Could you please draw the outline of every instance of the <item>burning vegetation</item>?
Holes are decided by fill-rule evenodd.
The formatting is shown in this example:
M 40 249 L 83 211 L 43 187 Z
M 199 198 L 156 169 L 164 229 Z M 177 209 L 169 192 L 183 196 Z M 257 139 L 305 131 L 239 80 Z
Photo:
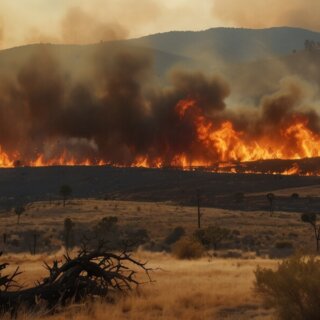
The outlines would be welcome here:
M 231 86 L 222 78 L 209 76 L 203 73 L 177 70 L 171 72 L 170 83 L 159 86 L 152 75 L 152 60 L 150 56 L 119 48 L 107 58 L 98 51 L 94 56 L 87 75 L 76 78 L 65 71 L 48 46 L 40 46 L 13 77 L 2 76 L 0 90 L 0 167 L 68 165 L 98 165 L 160 167 L 206 167 L 216 171 L 237 172 L 241 166 L 241 172 L 246 172 L 244 163 L 269 159 L 295 160 L 281 172 L 288 174 L 307 174 L 301 170 L 297 161 L 306 158 L 320 157 L 320 134 L 319 117 L 314 106 L 315 96 L 311 86 L 296 77 L 284 79 L 276 91 L 261 98 L 258 106 L 247 108 L 226 106 L 231 94 Z M 318 174 L 313 170 L 310 174 Z

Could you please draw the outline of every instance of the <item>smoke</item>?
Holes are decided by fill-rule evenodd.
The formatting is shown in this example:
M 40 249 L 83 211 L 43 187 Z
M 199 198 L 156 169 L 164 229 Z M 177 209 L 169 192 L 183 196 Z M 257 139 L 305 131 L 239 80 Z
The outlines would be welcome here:
M 0 147 L 13 158 L 30 164 L 41 155 L 46 163 L 64 156 L 64 161 L 75 159 L 79 163 L 89 159 L 92 164 L 100 160 L 109 163 L 131 165 L 141 158 L 147 159 L 149 165 L 156 165 L 160 158 L 163 165 L 175 164 L 177 156 L 184 155 L 189 162 L 200 160 L 210 163 L 224 159 L 217 145 L 222 138 L 230 149 L 237 140 L 222 131 L 222 137 L 215 138 L 215 131 L 226 127 L 225 122 L 231 123 L 233 130 L 240 133 L 244 142 L 249 144 L 253 141 L 267 141 L 272 146 L 281 144 L 290 151 L 286 152 L 290 157 L 300 150 L 296 140 L 296 133 L 292 133 L 286 141 L 280 141 L 285 129 L 301 120 L 315 135 L 320 133 L 319 117 L 312 105 L 315 94 L 314 89 L 306 82 L 294 77 L 285 78 L 276 91 L 263 97 L 257 108 L 229 108 L 226 102 L 231 93 L 230 85 L 220 77 L 204 75 L 200 72 L 172 71 L 167 88 L 159 87 L 153 77 L 153 57 L 141 51 L 120 46 L 112 50 L 103 45 L 90 57 L 90 65 L 85 75 L 76 79 L 69 74 L 50 46 L 42 46 L 37 48 L 26 63 L 18 70 L 14 78 L 6 78 L 2 76 L 0 88 Z M 215 142 L 208 144 L 210 139 Z
M 100 21 L 94 16 L 89 14 L 79 7 L 73 7 L 69 8 L 64 18 L 62 19 L 61 26 L 62 31 L 61 32 L 62 42 L 67 43 L 92 43 L 97 42 L 101 40 L 112 40 L 125 39 L 129 33 L 125 27 L 115 22 L 106 22 Z
M 258 28 L 280 26 L 285 26 L 302 27 L 315 30 L 320 30 L 320 22 L 318 17 L 318 13 L 320 9 L 320 2 L 317 0 L 311 0 L 307 1 L 301 0 L 294 0 L 286 1 L 270 0 L 266 1 L 262 0 L 214 0 L 214 5 L 213 14 L 221 20 L 228 22 L 235 26 L 242 27 Z
M 1 48 L 4 41 L 4 25 L 0 16 L 0 48 Z
M 151 32 L 155 32 L 159 31 L 155 25 L 158 21 L 162 21 L 167 10 L 165 5 L 161 4 L 154 0 L 142 0 L 138 1 L 128 0 L 112 0 L 108 1 L 98 0 L 87 1 L 81 0 L 67 0 L 58 4 L 55 2 L 50 3 L 39 0 L 32 0 L 19 3 L 8 0 L 3 0 L 0 4 L 0 9 L 1 13 L 5 19 L 6 29 L 11 31 L 6 37 L 4 47 L 18 46 L 38 42 L 46 43 L 83 44 L 94 43 L 104 41 L 123 39 L 134 36 L 148 34 L 150 27 Z

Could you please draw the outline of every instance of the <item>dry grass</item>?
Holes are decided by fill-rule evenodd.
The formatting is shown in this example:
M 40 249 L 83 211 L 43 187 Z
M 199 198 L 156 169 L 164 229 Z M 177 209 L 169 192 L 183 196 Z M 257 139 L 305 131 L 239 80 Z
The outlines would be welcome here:
M 181 319 L 186 320 L 197 319 L 272 319 L 272 311 L 263 309 L 259 300 L 253 290 L 254 271 L 258 265 L 262 267 L 274 267 L 278 261 L 266 259 L 225 259 L 215 258 L 211 260 L 204 258 L 193 261 L 181 261 L 168 254 L 162 253 L 148 253 L 140 251 L 138 255 L 140 259 L 149 261 L 152 267 L 161 269 L 153 274 L 154 283 L 142 286 L 138 292 L 126 298 L 122 298 L 114 305 L 102 304 L 75 306 L 60 314 L 50 317 L 37 316 L 25 314 L 19 320 L 31 320 L 50 319 L 54 320 L 71 319 L 75 320 L 94 319 L 111 319 L 115 320 L 130 319 Z M 32 204 L 21 218 L 21 224 L 17 226 L 15 213 L 9 212 L 0 215 L 0 234 L 5 233 L 11 236 L 16 236 L 22 231 L 41 230 L 44 235 L 56 242 L 56 246 L 62 246 L 58 237 L 63 227 L 64 218 L 70 217 L 75 222 L 77 233 L 83 228 L 91 228 L 106 216 L 117 216 L 120 225 L 129 225 L 133 227 L 147 229 L 152 239 L 162 241 L 177 225 L 185 228 L 188 235 L 192 234 L 197 227 L 197 208 L 180 206 L 170 203 L 88 200 L 73 200 L 64 208 L 57 203 L 40 202 Z M 299 251 L 299 248 L 314 250 L 314 240 L 306 225 L 300 221 L 300 214 L 277 212 L 271 218 L 269 212 L 259 211 L 249 212 L 207 208 L 203 208 L 202 226 L 217 224 L 222 227 L 238 231 L 241 237 L 250 237 L 259 242 L 261 247 L 272 246 L 280 241 L 290 241 Z M 62 251 L 51 255 L 7 254 L 4 258 L 13 265 L 19 265 L 24 273 L 20 280 L 28 286 L 46 274 L 41 265 L 43 260 L 49 261 L 62 256 Z M 0 251 L 3 244 L 0 240 Z
M 117 216 L 120 225 L 127 225 L 133 228 L 146 228 L 152 240 L 161 241 L 176 227 L 180 226 L 184 227 L 188 234 L 192 234 L 197 227 L 197 209 L 193 207 L 178 206 L 170 203 L 134 202 L 126 201 L 108 201 L 83 199 L 73 201 L 64 208 L 55 201 L 51 205 L 47 202 L 33 203 L 22 216 L 20 226 L 16 222 L 16 215 L 12 212 L 0 214 L 0 237 L 4 232 L 13 237 L 21 232 L 38 230 L 44 234 L 56 248 L 61 246 L 61 242 L 58 238 L 63 227 L 64 218 L 70 217 L 74 221 L 78 235 L 86 228 L 91 228 L 99 222 L 104 216 Z M 211 208 L 203 208 L 202 224 L 206 226 L 216 224 L 222 227 L 239 231 L 242 238 L 247 236 L 254 237 L 256 242 L 261 243 L 260 247 L 269 247 L 280 241 L 291 241 L 296 249 L 314 251 L 314 242 L 313 235 L 305 224 L 301 222 L 299 213 L 276 212 L 272 218 L 267 211 L 236 211 Z M 40 251 L 42 243 L 38 243 Z
M 100 304 L 81 306 L 74 306 L 59 315 L 44 318 L 54 320 L 71 319 L 77 320 L 92 319 L 111 319 L 115 320 L 130 319 L 151 319 L 236 319 L 271 319 L 271 312 L 260 307 L 260 302 L 253 290 L 254 271 L 258 265 L 265 267 L 272 267 L 276 265 L 276 261 L 261 259 L 246 260 L 238 259 L 202 259 L 194 261 L 179 261 L 170 255 L 162 253 L 155 253 L 137 252 L 138 259 L 150 261 L 150 266 L 154 268 L 162 268 L 151 275 L 156 283 L 145 284 L 136 292 L 126 298 L 121 298 L 116 304 Z M 41 267 L 40 261 L 53 259 L 54 256 L 32 256 L 18 254 L 4 257 L 11 263 L 18 264 L 25 273 L 21 276 L 21 281 L 30 284 L 46 273 Z M 39 320 L 45 317 L 25 314 L 18 319 L 23 320 Z M 56 257 L 62 254 L 58 253 Z

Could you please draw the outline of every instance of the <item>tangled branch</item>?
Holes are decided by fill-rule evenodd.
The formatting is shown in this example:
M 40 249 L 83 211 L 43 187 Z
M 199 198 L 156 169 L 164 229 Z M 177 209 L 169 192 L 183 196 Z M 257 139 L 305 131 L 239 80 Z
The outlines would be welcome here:
M 104 251 L 101 245 L 97 250 L 89 251 L 84 245 L 75 258 L 71 258 L 68 254 L 64 256 L 64 262 L 55 261 L 50 265 L 46 263 L 44 265 L 48 272 L 48 276 L 41 281 L 37 282 L 34 287 L 23 289 L 19 287 L 15 279 L 21 273 L 18 267 L 12 275 L 2 275 L 1 272 L 9 265 L 5 263 L 0 265 L 0 309 L 1 313 L 5 313 L 9 312 L 14 315 L 22 306 L 33 311 L 44 307 L 51 312 L 55 311 L 59 308 L 71 303 L 77 303 L 91 297 L 100 297 L 111 299 L 113 293 L 120 292 L 125 293 L 140 285 L 141 283 L 136 276 L 139 271 L 143 271 L 147 278 L 147 282 L 151 282 L 150 273 L 151 269 L 146 266 L 146 264 L 136 260 L 126 249 L 118 254 Z

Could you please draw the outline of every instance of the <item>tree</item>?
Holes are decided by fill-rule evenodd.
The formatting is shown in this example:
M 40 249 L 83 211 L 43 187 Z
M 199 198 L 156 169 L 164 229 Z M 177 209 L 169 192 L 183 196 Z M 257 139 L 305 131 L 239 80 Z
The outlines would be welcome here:
M 17 216 L 17 224 L 21 223 L 20 222 L 20 216 L 23 215 L 21 214 L 25 212 L 25 207 L 21 206 L 19 206 L 14 209 L 15 213 Z
M 72 190 L 70 186 L 68 185 L 62 185 L 60 188 L 60 194 L 63 198 L 63 205 L 65 208 L 66 201 L 71 195 L 72 194 Z
M 206 228 L 197 230 L 194 235 L 201 243 L 203 245 L 208 248 L 213 248 L 214 250 L 218 250 L 218 245 L 224 240 L 229 239 L 231 236 L 231 231 L 228 229 L 220 227 L 216 225 L 214 225 Z
M 201 219 L 202 215 L 201 210 L 201 191 L 198 189 L 196 193 L 197 207 L 197 211 L 198 225 L 198 229 L 202 228 L 201 227 Z
M 270 208 L 270 218 L 273 214 L 274 212 L 274 205 L 275 195 L 272 193 L 268 193 L 266 196 L 269 202 Z
M 109 247 L 109 249 L 113 249 L 118 248 L 122 241 L 121 240 L 121 233 L 119 229 L 118 222 L 118 218 L 114 216 L 108 216 L 110 217 L 106 217 L 102 218 L 96 226 L 94 226 L 93 231 L 96 238 L 107 243 Z
M 72 233 L 74 225 L 74 224 L 70 218 L 66 218 L 64 221 L 64 242 L 66 250 L 67 251 L 69 250 L 72 244 Z
M 314 213 L 303 213 L 301 216 L 301 220 L 306 223 L 308 223 L 312 226 L 316 243 L 316 249 L 318 253 L 319 251 L 320 245 L 319 247 L 320 241 L 320 226 L 318 226 L 317 221 L 317 215 Z

